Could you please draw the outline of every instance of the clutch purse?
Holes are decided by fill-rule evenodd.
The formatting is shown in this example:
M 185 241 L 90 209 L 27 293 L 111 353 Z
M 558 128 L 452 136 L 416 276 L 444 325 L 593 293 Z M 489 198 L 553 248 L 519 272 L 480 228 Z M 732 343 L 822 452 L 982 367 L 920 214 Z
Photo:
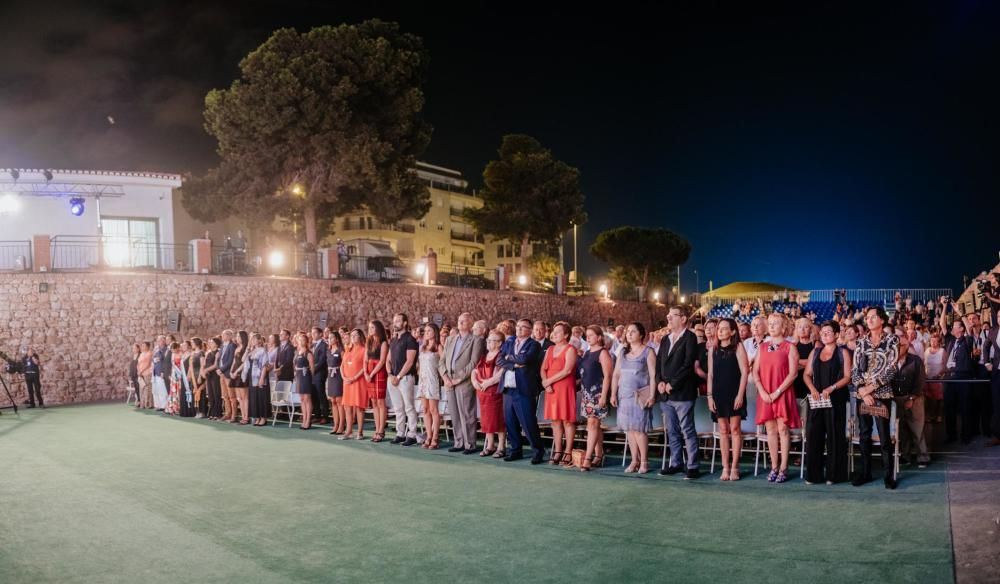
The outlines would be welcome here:
M 875 406 L 869 406 L 863 402 L 859 402 L 857 407 L 859 415 L 868 415 L 875 416 L 887 419 L 889 418 L 889 408 L 880 402 L 876 402 Z
M 641 390 L 636 391 L 635 396 L 638 403 L 640 407 L 645 407 L 646 402 L 649 400 L 652 394 L 652 386 L 648 386 Z
M 832 408 L 832 401 L 828 398 L 821 397 L 818 399 L 814 399 L 810 394 L 808 397 L 809 409 L 813 409 Z

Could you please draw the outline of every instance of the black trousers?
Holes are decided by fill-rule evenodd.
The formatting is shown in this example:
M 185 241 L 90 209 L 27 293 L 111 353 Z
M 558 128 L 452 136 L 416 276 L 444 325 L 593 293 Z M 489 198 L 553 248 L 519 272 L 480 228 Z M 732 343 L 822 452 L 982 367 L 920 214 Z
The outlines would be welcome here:
M 848 480 L 848 462 L 846 430 L 846 419 L 847 415 L 845 403 L 834 403 L 832 408 L 809 409 L 806 431 L 807 435 L 805 480 L 814 483 L 826 481 L 841 482 Z
M 40 375 L 27 373 L 24 375 L 28 394 L 28 400 L 30 405 L 34 406 L 37 398 L 38 405 L 44 405 L 40 383 Z
M 943 383 L 944 399 L 944 417 L 947 441 L 955 441 L 959 436 L 957 425 L 958 419 L 961 418 L 961 439 L 963 443 L 968 443 L 972 439 L 975 422 L 974 417 L 973 400 L 971 384 L 963 382 L 947 382 Z
M 223 414 L 223 408 L 221 392 L 221 379 L 213 373 L 208 376 L 206 387 L 206 397 L 208 404 L 208 416 L 212 418 L 220 418 Z
M 872 436 L 873 428 L 877 426 L 880 443 L 882 461 L 886 478 L 894 478 L 894 467 L 893 448 L 890 431 L 890 420 L 879 416 L 863 415 L 859 414 L 858 418 L 860 431 L 861 473 L 864 477 L 870 478 L 872 474 L 871 462 L 873 446 Z M 891 411 L 892 400 L 877 400 Z
M 311 393 L 314 411 L 315 415 L 320 418 L 330 418 L 330 407 L 326 392 L 326 387 L 327 371 L 321 371 L 312 374 L 312 388 Z
M 980 382 L 971 384 L 973 421 L 973 433 L 989 437 L 992 433 L 991 424 L 993 413 L 994 405 L 991 389 L 991 383 L 984 383 Z M 979 379 L 986 380 L 990 379 L 990 373 L 986 371 L 982 366 L 977 376 Z

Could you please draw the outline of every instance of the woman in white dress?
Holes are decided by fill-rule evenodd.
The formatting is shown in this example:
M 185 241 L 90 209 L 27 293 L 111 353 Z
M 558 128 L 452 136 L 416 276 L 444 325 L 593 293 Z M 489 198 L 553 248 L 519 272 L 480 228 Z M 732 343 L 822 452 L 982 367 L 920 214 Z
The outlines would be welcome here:
M 426 437 L 423 443 L 423 449 L 437 449 L 440 424 L 439 402 L 441 397 L 441 386 L 438 372 L 439 356 L 438 346 L 439 330 L 436 324 L 430 323 L 425 326 L 418 356 L 418 371 L 417 398 L 422 400 L 424 423 L 426 431 Z

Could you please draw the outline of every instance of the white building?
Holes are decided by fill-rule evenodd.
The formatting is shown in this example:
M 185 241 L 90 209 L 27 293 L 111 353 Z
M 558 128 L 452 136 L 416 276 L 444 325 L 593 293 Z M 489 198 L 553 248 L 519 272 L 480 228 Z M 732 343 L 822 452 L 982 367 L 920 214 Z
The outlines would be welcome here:
M 207 226 L 195 222 L 180 206 L 176 191 L 182 184 L 181 175 L 165 173 L 75 170 L 0 169 L 0 270 L 24 269 L 23 263 L 31 258 L 31 243 L 36 235 L 48 235 L 51 241 L 53 269 L 86 268 L 97 264 L 99 254 L 103 252 L 103 261 L 113 267 L 148 267 L 173 269 L 188 261 L 187 241 L 203 234 Z M 102 230 L 105 244 L 98 245 Z

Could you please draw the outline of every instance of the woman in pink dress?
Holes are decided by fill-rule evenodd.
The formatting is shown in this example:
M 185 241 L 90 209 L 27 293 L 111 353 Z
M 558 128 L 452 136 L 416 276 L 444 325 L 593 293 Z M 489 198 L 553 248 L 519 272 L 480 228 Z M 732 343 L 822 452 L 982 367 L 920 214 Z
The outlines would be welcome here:
M 560 321 L 553 325 L 551 339 L 555 344 L 546 351 L 541 370 L 544 393 L 543 417 L 552 422 L 553 438 L 553 452 L 548 464 L 556 465 L 572 466 L 572 449 L 575 436 L 576 418 L 576 368 L 577 352 L 569 343 L 572 328 L 565 322 Z M 562 451 L 558 450 L 565 437 L 565 445 Z
M 772 467 L 767 481 L 781 483 L 786 481 L 790 447 L 790 428 L 801 428 L 797 404 L 792 386 L 797 376 L 798 353 L 794 344 L 787 341 L 784 334 L 789 319 L 782 313 L 772 313 L 767 320 L 769 336 L 759 350 L 758 357 L 754 361 L 752 377 L 758 390 L 756 417 L 756 424 L 765 424 Z

